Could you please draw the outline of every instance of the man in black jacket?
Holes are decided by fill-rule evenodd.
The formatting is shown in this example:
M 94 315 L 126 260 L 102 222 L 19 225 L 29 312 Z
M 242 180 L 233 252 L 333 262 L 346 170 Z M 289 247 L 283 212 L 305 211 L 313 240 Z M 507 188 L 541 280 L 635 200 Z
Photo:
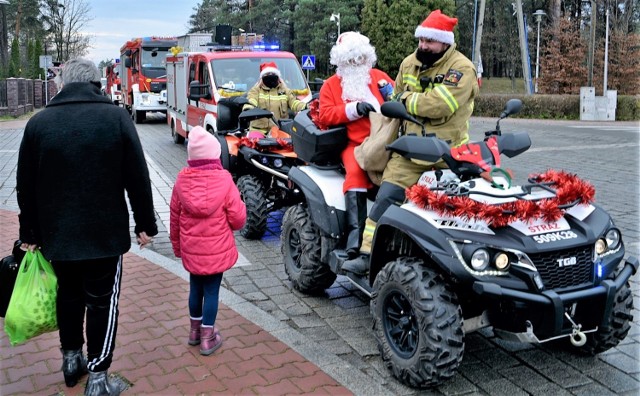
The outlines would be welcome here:
M 122 273 L 122 255 L 130 249 L 129 213 L 125 196 L 126 190 L 133 213 L 137 241 L 143 248 L 157 232 L 149 174 L 137 131 L 126 111 L 116 106 L 100 92 L 99 71 L 92 62 L 81 58 L 66 62 L 62 71 L 62 89 L 43 110 L 31 118 L 26 126 L 20 148 L 17 173 L 17 196 L 20 209 L 20 236 L 24 249 L 41 248 L 43 255 L 51 262 L 58 277 L 57 315 L 63 360 L 62 369 L 67 386 L 74 386 L 82 375 L 90 371 L 85 394 L 120 394 L 125 384 L 108 378 L 107 369 L 111 366 L 117 328 L 119 299 Z M 83 323 L 86 311 L 87 359 L 82 354 L 84 339 Z

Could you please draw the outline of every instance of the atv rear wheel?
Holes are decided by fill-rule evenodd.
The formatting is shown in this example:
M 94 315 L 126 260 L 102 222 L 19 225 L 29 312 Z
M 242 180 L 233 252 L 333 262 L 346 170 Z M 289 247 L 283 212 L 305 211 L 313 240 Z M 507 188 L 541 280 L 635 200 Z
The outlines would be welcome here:
M 626 282 L 621 289 L 617 291 L 611 311 L 608 320 L 609 327 L 600 327 L 597 332 L 587 334 L 587 343 L 580 349 L 590 355 L 595 355 L 608 350 L 618 345 L 627 335 L 630 329 L 630 322 L 633 318 L 632 312 L 633 308 L 633 296 L 630 287 L 629 282 Z
M 313 294 L 323 291 L 333 284 L 337 276 L 330 269 L 327 263 L 321 263 L 321 239 L 319 231 L 312 221 L 306 209 L 301 204 L 288 208 L 283 217 L 281 235 L 281 248 L 284 259 L 285 271 L 295 289 L 307 294 Z
M 407 257 L 401 257 L 385 266 L 377 276 L 374 283 L 370 307 L 374 322 L 373 329 L 383 361 L 397 379 L 407 385 L 420 388 L 436 386 L 454 376 L 462 360 L 465 345 L 462 312 L 456 296 L 442 276 L 424 266 L 423 260 Z
M 247 216 L 245 225 L 240 231 L 241 235 L 248 239 L 260 239 L 265 233 L 267 225 L 268 204 L 265 190 L 263 184 L 257 177 L 250 175 L 245 175 L 238 179 L 237 184 L 241 197 L 245 204 Z
M 171 133 L 173 141 L 176 144 L 183 144 L 185 139 L 184 138 L 184 137 L 179 134 L 176 129 L 175 123 L 173 120 L 171 123 Z

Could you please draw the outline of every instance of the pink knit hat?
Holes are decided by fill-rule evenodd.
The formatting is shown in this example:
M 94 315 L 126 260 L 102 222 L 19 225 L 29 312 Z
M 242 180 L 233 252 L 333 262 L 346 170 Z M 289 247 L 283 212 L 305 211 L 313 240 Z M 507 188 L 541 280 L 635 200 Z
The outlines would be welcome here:
M 220 159 L 221 149 L 220 144 L 214 135 L 208 132 L 200 126 L 196 126 L 189 132 L 188 139 L 188 146 L 187 148 L 189 160 L 214 159 Z
M 425 20 L 416 28 L 415 35 L 416 38 L 424 38 L 451 45 L 454 43 L 454 35 L 453 31 L 459 19 L 450 17 L 444 14 L 439 10 L 435 10 L 429 14 Z

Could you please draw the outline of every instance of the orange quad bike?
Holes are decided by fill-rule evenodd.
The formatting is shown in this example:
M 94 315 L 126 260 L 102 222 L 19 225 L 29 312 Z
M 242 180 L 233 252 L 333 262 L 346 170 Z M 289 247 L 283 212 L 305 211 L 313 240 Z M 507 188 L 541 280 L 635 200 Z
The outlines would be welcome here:
M 241 230 L 241 235 L 248 239 L 260 239 L 266 232 L 269 213 L 276 211 L 297 201 L 294 197 L 296 193 L 291 187 L 288 178 L 288 174 L 291 168 L 304 163 L 297 156 L 292 147 L 290 134 L 293 120 L 276 120 L 270 111 L 258 108 L 242 111 L 244 104 L 248 103 L 245 97 L 223 98 L 218 104 L 217 130 L 216 135 L 221 144 L 221 160 L 224 168 L 232 174 L 247 209 L 247 219 L 245 225 Z M 266 136 L 259 132 L 250 131 L 249 122 L 264 118 L 272 119 L 277 126 L 273 127 Z

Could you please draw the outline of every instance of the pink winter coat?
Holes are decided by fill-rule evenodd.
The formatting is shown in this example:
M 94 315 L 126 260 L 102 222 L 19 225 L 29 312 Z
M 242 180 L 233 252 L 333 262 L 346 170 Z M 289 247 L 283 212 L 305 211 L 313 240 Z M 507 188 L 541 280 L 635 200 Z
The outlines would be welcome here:
M 182 258 L 183 266 L 189 273 L 197 275 L 209 275 L 223 272 L 232 267 L 237 260 L 238 254 L 233 232 L 243 227 L 246 219 L 246 208 L 228 170 L 206 167 L 187 167 L 180 171 L 174 186 L 170 206 L 170 238 L 175 255 Z

